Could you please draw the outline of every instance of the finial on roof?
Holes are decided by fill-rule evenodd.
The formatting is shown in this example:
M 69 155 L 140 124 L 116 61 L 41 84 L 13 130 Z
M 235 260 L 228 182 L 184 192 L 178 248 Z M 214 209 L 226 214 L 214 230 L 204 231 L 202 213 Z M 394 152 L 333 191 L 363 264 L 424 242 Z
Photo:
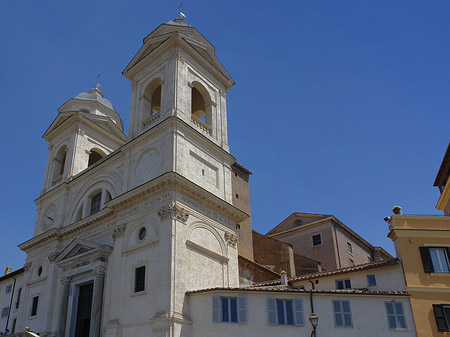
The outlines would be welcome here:
M 392 211 L 394 215 L 400 215 L 402 214 L 401 207 L 397 205 L 393 207 Z

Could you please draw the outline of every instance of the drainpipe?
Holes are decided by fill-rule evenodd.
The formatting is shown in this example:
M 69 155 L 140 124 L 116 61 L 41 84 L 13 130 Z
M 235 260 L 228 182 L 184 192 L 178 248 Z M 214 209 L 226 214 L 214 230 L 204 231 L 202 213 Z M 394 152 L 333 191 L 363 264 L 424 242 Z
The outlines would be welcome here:
M 311 290 L 310 295 L 310 301 L 311 309 L 311 313 L 314 313 L 313 297 L 313 293 Z M 309 280 L 309 282 L 310 282 L 312 286 L 312 290 L 315 290 L 315 286 L 313 282 L 314 281 Z
M 8 310 L 8 314 L 6 324 L 5 331 L 8 327 L 10 317 L 10 313 L 12 308 L 12 304 L 14 295 L 16 282 L 16 278 L 13 276 L 11 276 L 14 280 L 12 292 L 10 301 L 10 305 Z

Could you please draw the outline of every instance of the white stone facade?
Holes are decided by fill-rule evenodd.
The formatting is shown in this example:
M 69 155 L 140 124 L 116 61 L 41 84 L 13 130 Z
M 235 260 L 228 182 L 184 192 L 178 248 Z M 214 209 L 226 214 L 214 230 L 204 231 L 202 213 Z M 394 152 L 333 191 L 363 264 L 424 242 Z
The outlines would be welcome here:
M 65 103 L 43 137 L 50 143 L 47 169 L 42 192 L 37 201 L 37 215 L 33 237 L 19 246 L 27 253 L 26 266 L 17 279 L 17 287 L 21 288 L 20 304 L 11 317 L 16 320 L 15 331 L 22 331 L 27 326 L 44 336 L 107 337 L 163 336 L 216 336 L 227 335 L 270 336 L 281 333 L 291 335 L 308 330 L 307 316 L 303 328 L 267 326 L 266 294 L 262 292 L 246 292 L 248 319 L 246 324 L 227 324 L 211 323 L 212 294 L 234 294 L 224 290 L 201 293 L 185 293 L 208 288 L 236 289 L 239 285 L 237 225 L 249 217 L 232 204 L 231 166 L 237 161 L 229 152 L 227 133 L 226 92 L 235 83 L 214 55 L 214 47 L 197 31 L 180 18 L 159 27 L 144 40 L 144 45 L 123 72 L 131 83 L 132 94 L 128 137 L 124 133 L 120 117 L 98 88 L 81 94 Z M 322 336 L 357 336 L 357 332 L 372 331 L 372 336 L 395 334 L 374 322 L 386 318 L 379 306 L 393 298 L 403 303 L 409 326 L 413 328 L 407 296 L 337 294 L 332 296 L 351 298 L 355 324 L 354 329 L 335 332 L 330 323 L 330 296 L 325 293 L 317 294 L 317 312 L 321 317 L 321 328 L 329 325 L 330 331 Z M 309 292 L 298 292 L 294 295 L 302 299 L 306 316 L 308 310 Z M 274 297 L 291 298 L 292 294 L 270 292 Z M 10 277 L 0 282 L 0 293 L 4 283 L 12 282 Z M 414 336 L 409 327 L 403 335 Z M 371 307 L 378 309 L 369 317 Z

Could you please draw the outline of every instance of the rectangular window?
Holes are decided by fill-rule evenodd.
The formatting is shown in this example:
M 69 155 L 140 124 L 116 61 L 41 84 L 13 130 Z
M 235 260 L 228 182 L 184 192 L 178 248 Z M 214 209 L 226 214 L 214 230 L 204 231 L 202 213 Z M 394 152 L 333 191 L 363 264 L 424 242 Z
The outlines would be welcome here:
M 433 309 L 436 321 L 437 326 L 439 331 L 443 332 L 444 331 L 450 331 L 450 305 L 433 305 Z
M 350 279 L 346 279 L 344 280 L 337 280 L 336 283 L 336 289 L 340 290 L 345 289 L 351 289 L 351 284 Z
M 376 278 L 374 274 L 370 274 L 372 275 L 367 275 L 368 286 L 370 287 L 375 286 L 376 286 Z
M 320 246 L 322 243 L 321 234 L 316 234 L 318 235 L 313 235 L 312 238 L 312 242 L 313 246 Z
M 302 299 L 280 299 L 268 298 L 268 318 L 269 324 L 274 325 L 291 325 L 302 326 L 304 325 L 303 308 Z
M 431 257 L 434 270 L 434 272 L 443 272 L 448 273 L 450 269 L 449 268 L 449 263 L 447 250 L 444 248 L 431 248 L 429 249 Z
M 9 307 L 5 307 L 3 308 L 2 309 L 1 314 L 1 318 L 4 318 L 8 316 Z
M 142 267 L 135 268 L 135 273 L 134 292 L 136 293 L 141 292 L 145 290 L 145 266 L 140 266 Z
M 449 247 L 419 247 L 425 273 L 450 273 L 449 258 L 449 254 L 450 250 Z
M 32 299 L 31 315 L 29 316 L 36 316 L 37 314 L 38 304 L 39 296 L 36 296 L 32 298 Z
M 91 202 L 91 206 L 90 215 L 92 215 L 100 211 L 101 203 L 102 192 L 99 193 L 92 197 Z
M 12 286 L 13 285 L 7 285 L 5 288 L 5 293 L 7 294 L 11 292 Z
M 16 309 L 18 309 L 19 308 L 20 300 L 22 289 L 23 288 L 19 288 L 18 291 L 16 299 L 15 308 Z
M 349 242 L 347 242 L 347 249 L 349 253 L 353 253 L 352 246 L 353 245 Z
M 247 323 L 246 308 L 246 297 L 231 297 L 213 296 L 213 322 L 220 323 L 218 322 L 229 323 Z
M 406 322 L 403 307 L 403 303 L 394 301 L 392 302 L 385 302 L 388 324 L 389 329 L 407 329 Z
M 333 308 L 335 323 L 335 327 L 344 328 L 351 328 L 352 326 L 352 319 L 351 314 L 350 301 L 346 300 L 333 300 Z

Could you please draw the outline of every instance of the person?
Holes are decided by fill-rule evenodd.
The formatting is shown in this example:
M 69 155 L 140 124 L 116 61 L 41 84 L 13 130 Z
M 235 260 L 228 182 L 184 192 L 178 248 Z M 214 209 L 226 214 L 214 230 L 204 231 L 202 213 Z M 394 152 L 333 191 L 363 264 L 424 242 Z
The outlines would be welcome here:
M 9 329 L 6 329 L 4 335 L 4 336 L 8 336 L 12 334 L 10 332 Z

